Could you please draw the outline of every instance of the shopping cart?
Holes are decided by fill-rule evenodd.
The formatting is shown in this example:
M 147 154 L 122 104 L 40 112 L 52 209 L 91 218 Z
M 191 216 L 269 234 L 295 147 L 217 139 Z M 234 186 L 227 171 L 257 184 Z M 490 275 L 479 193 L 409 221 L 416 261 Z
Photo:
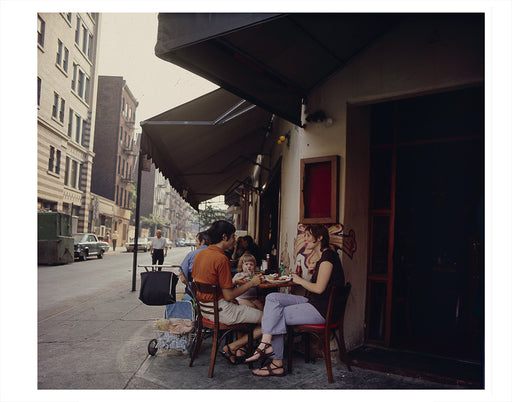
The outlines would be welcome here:
M 182 271 L 180 265 L 139 265 L 140 268 L 144 268 L 146 271 L 140 274 L 145 276 L 146 287 L 142 296 L 143 289 L 141 284 L 141 294 L 140 299 L 144 302 L 150 300 L 151 305 L 165 305 L 164 318 L 154 322 L 152 326 L 160 332 L 158 338 L 151 339 L 147 348 L 149 354 L 155 356 L 158 350 L 169 351 L 190 355 L 195 341 L 197 329 L 197 317 L 193 299 L 186 295 L 183 296 L 183 300 L 176 300 L 176 287 L 178 276 Z M 169 300 L 169 304 L 154 302 L 154 300 Z M 169 270 L 156 271 L 157 267 L 163 269 L 168 268 Z M 161 286 L 163 281 L 166 286 Z M 159 294 L 155 296 L 154 292 Z M 167 281 L 169 285 L 167 288 Z

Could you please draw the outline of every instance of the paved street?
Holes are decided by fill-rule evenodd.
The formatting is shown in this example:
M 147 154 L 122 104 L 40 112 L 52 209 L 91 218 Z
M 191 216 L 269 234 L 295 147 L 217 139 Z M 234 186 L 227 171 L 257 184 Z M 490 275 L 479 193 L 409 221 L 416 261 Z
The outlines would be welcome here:
M 98 294 L 109 291 L 113 288 L 124 288 L 131 291 L 132 285 L 133 253 L 127 253 L 125 247 L 119 247 L 113 253 L 112 248 L 105 254 L 103 260 L 92 257 L 85 261 L 76 261 L 70 264 L 53 266 L 46 266 L 42 265 L 38 267 L 38 322 L 54 315 L 83 303 Z M 184 257 L 190 251 L 190 247 L 173 247 L 168 253 L 165 264 L 181 264 Z M 137 254 L 137 264 L 151 264 L 151 254 L 142 252 Z M 141 272 L 136 272 L 138 278 Z

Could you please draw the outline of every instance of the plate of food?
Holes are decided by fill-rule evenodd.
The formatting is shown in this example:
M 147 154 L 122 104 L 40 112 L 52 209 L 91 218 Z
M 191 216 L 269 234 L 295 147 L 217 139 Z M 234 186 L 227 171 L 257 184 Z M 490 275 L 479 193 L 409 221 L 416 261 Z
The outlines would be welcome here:
M 266 280 L 267 281 L 271 283 L 286 283 L 292 280 L 290 276 L 278 276 L 277 274 L 275 275 L 269 275 L 269 277 L 265 278 Z

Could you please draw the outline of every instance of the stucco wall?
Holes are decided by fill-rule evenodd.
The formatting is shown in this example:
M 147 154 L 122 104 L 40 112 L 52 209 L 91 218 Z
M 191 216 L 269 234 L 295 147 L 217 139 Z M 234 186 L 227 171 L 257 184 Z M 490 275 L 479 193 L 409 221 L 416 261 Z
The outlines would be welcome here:
M 419 95 L 483 82 L 483 34 L 478 15 L 468 16 L 439 16 L 435 18 L 424 16 L 414 17 L 385 35 L 378 41 L 351 60 L 345 68 L 311 94 L 305 111 L 306 115 L 320 109 L 333 119 L 333 124 L 329 126 L 324 123 L 307 123 L 305 128 L 300 128 L 278 119 L 273 129 L 274 145 L 271 153 L 273 165 L 282 154 L 281 210 L 280 231 L 280 252 L 288 252 L 293 265 L 295 261 L 293 250 L 299 219 L 300 171 L 300 159 L 330 155 L 340 155 L 339 200 L 339 220 L 346 228 L 355 230 L 357 249 L 351 260 L 344 254 L 342 260 L 346 276 L 353 286 L 347 308 L 345 324 L 346 344 L 350 350 L 364 341 L 364 314 L 366 299 L 366 283 L 368 239 L 368 192 L 369 184 L 368 129 L 369 117 L 363 105 L 375 102 Z M 275 144 L 275 139 L 290 129 L 291 134 L 290 146 Z M 350 117 L 350 130 L 347 135 L 347 105 L 362 106 L 353 110 Z M 287 249 L 283 250 L 286 241 Z

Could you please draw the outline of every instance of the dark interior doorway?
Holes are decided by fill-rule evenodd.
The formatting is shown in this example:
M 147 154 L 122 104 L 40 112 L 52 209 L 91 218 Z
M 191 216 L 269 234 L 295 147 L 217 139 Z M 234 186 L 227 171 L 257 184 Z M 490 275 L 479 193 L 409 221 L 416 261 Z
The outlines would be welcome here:
M 259 234 L 258 243 L 262 251 L 263 255 L 269 254 L 271 261 L 271 268 L 277 268 L 277 257 L 273 251 L 277 249 L 279 242 L 279 222 L 280 200 L 281 176 L 281 161 L 279 161 L 272 171 L 269 179 L 260 199 L 260 211 Z
M 385 346 L 483 362 L 483 311 L 484 179 L 484 93 L 482 87 L 478 87 L 376 105 L 372 106 L 372 157 L 373 197 L 389 193 L 389 222 L 378 236 L 377 225 L 373 228 L 371 266 L 369 272 L 384 272 L 383 281 L 369 281 L 369 288 L 378 289 L 379 283 L 385 294 L 379 301 L 377 289 L 369 299 L 369 329 L 388 328 L 387 336 L 380 337 Z M 378 267 L 378 250 L 385 250 L 388 244 L 388 266 Z M 377 181 L 383 159 L 390 172 L 389 179 Z M 378 308 L 385 298 L 385 312 Z

